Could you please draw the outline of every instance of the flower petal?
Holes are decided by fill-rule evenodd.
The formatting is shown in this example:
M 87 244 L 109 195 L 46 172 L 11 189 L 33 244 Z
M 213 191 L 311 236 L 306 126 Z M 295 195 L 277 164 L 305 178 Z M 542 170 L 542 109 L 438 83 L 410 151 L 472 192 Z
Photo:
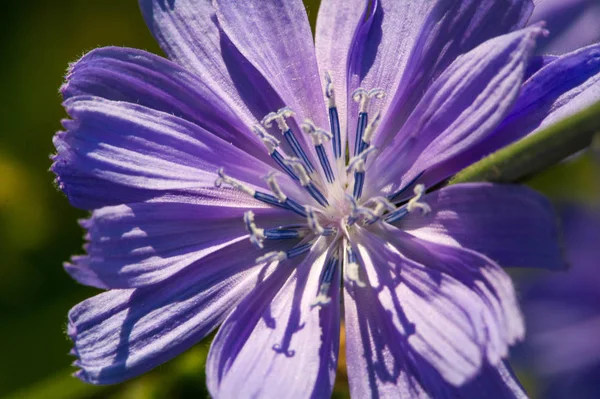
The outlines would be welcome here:
M 524 83 L 519 96 L 511 112 L 495 131 L 479 143 L 464 153 L 440 165 L 429 173 L 428 179 L 433 183 L 443 179 L 499 149 L 528 135 L 533 134 L 582 110 L 600 100 L 600 44 L 596 44 L 559 57 L 542 68 Z
M 527 399 L 526 395 L 507 365 L 501 362 L 496 368 L 486 364 L 475 378 L 459 387 L 450 384 L 422 357 L 409 345 L 407 338 L 397 330 L 390 312 L 384 308 L 372 289 L 360 289 L 346 285 L 344 308 L 346 339 L 346 358 L 351 396 L 360 398 L 365 397 L 417 399 L 426 398 L 473 398 L 486 397 L 502 399 Z
M 336 273 L 330 289 L 331 303 L 322 307 L 311 306 L 318 293 L 325 255 L 321 250 L 314 250 L 295 267 L 284 263 L 278 266 L 272 277 L 261 282 L 251 294 L 237 306 L 224 323 L 212 344 L 207 363 L 207 383 L 212 396 L 220 398 L 237 397 L 327 397 L 331 395 L 336 370 L 339 341 L 339 272 Z
M 66 82 L 61 89 L 64 99 L 83 95 L 100 97 L 109 100 L 129 102 L 174 115 L 192 122 L 258 158 L 267 159 L 268 157 L 263 145 L 250 130 L 249 126 L 256 123 L 252 115 L 235 102 L 225 89 L 217 90 L 212 86 L 213 82 L 202 79 L 176 64 L 166 59 L 141 50 L 115 47 L 106 47 L 93 50 L 85 55 L 70 67 Z
M 474 378 L 485 364 L 498 365 L 507 354 L 508 346 L 522 338 L 524 330 L 510 278 L 491 260 L 473 251 L 423 241 L 387 224 L 372 231 L 357 230 L 356 248 L 366 275 L 363 281 L 368 282 L 366 288 L 352 287 L 357 291 L 370 290 L 378 295 L 373 300 L 388 321 L 387 333 L 395 336 L 394 342 L 401 342 L 425 360 L 451 385 L 458 386 Z M 386 363 L 380 367 L 394 382 L 398 376 L 398 371 L 403 369 L 402 362 L 411 361 L 391 354 L 378 353 L 379 358 Z M 358 317 L 366 317 L 371 308 L 364 304 L 358 311 Z
M 240 199 L 232 195 L 228 204 L 221 195 L 218 202 L 213 199 L 203 199 L 193 195 L 181 195 L 154 199 L 150 201 L 102 208 L 93 212 L 92 217 L 81 223 L 88 231 L 86 249 L 88 255 L 72 257 L 72 263 L 64 267 L 80 283 L 101 288 L 134 288 L 153 284 L 162 281 L 190 265 L 221 249 L 248 238 L 243 219 L 244 212 L 252 208 L 259 223 L 274 227 L 296 221 L 290 212 L 277 208 L 269 208 L 257 201 Z
M 247 0 L 242 2 L 235 0 L 214 0 L 218 21 L 224 32 L 239 51 L 265 78 L 277 92 L 286 105 L 290 107 L 298 114 L 300 122 L 309 117 L 317 126 L 326 127 L 327 121 L 323 97 L 323 91 L 317 66 L 314 44 L 305 8 L 301 0 L 275 0 L 271 1 L 255 0 Z
M 418 102 L 422 95 L 439 76 L 459 55 L 467 52 L 489 39 L 507 33 L 524 25 L 533 8 L 531 0 L 518 0 L 500 1 L 490 0 L 446 1 L 407 1 L 379 0 L 374 7 L 374 21 L 369 33 L 357 47 L 352 72 L 360 77 L 360 85 L 368 88 L 381 87 L 389 94 L 381 108 L 384 116 L 375 140 L 375 145 L 380 147 L 391 140 L 399 130 Z M 350 136 L 355 131 L 351 127 Z
M 600 3 L 595 0 L 550 0 L 542 1 L 538 0 L 534 11 L 530 19 L 530 23 L 535 23 L 539 21 L 543 21 L 547 23 L 548 28 L 552 34 L 548 37 L 541 41 L 541 53 L 548 54 L 561 54 L 572 51 L 584 46 L 589 45 L 600 40 L 600 24 L 597 23 L 600 18 Z
M 167 361 L 186 350 L 209 334 L 225 317 L 228 312 L 256 285 L 264 271 L 264 265 L 254 265 L 254 256 L 249 258 L 246 254 L 257 251 L 245 240 L 213 254 L 162 282 L 150 287 L 124 290 L 111 290 L 88 299 L 75 306 L 69 313 L 68 334 L 74 342 L 74 354 L 79 358 L 75 363 L 81 370 L 75 374 L 84 381 L 95 384 L 109 384 L 118 383 L 141 374 Z
M 342 141 L 342 148 L 345 148 L 346 137 L 347 113 L 349 57 L 353 46 L 357 43 L 355 38 L 358 33 L 368 22 L 368 0 L 322 0 L 317 17 L 315 40 L 316 54 L 321 76 L 324 76 L 325 72 L 330 72 L 334 83 L 336 106 L 338 111 Z
M 156 111 L 139 105 L 105 100 L 95 97 L 80 96 L 71 98 L 64 103 L 72 119 L 64 122 L 67 131 L 58 133 L 53 139 L 57 152 L 52 169 L 57 176 L 57 183 L 76 207 L 91 209 L 109 205 L 138 202 L 173 190 L 200 189 L 214 186 L 218 168 L 224 167 L 227 174 L 256 187 L 266 186 L 261 178 L 274 169 L 194 124 L 169 114 Z
M 408 182 L 424 171 L 465 150 L 495 129 L 511 109 L 518 95 L 537 37 L 545 32 L 540 26 L 528 28 L 489 40 L 470 52 L 461 56 L 433 83 L 401 130 L 371 166 L 372 172 L 379 184 L 391 182 Z
M 397 224 L 401 229 L 422 239 L 467 248 L 484 254 L 503 266 L 531 267 L 564 270 L 567 266 L 560 245 L 561 241 L 558 229 L 558 218 L 550 202 L 537 192 L 521 186 L 481 183 L 472 183 L 449 186 L 435 191 L 423 197 L 422 201 L 430 206 L 432 211 L 425 215 L 418 211 L 410 213 Z

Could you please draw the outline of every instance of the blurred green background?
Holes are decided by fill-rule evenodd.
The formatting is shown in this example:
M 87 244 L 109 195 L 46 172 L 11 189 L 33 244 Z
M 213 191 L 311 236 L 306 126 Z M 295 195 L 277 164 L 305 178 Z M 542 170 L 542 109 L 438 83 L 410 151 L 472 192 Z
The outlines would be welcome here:
M 62 269 L 62 263 L 73 254 L 82 253 L 82 231 L 75 221 L 87 214 L 71 207 L 66 199 L 53 185 L 53 176 L 48 170 L 51 163 L 49 157 L 54 151 L 51 140 L 54 132 L 60 129 L 60 119 L 65 117 L 58 91 L 68 64 L 95 47 L 113 45 L 139 48 L 161 54 L 138 12 L 137 0 L 113 0 L 93 1 L 71 0 L 30 0 L 25 2 L 9 1 L 2 6 L 3 22 L 0 26 L 1 72 L 0 109 L 3 126 L 0 138 L 0 275 L 0 397 L 29 398 L 171 398 L 205 396 L 202 368 L 209 343 L 201 343 L 183 356 L 142 377 L 115 387 L 90 387 L 69 376 L 74 369 L 69 366 L 73 358 L 67 355 L 71 345 L 65 333 L 67 312 L 73 305 L 98 291 L 75 284 Z M 557 198 L 586 200 L 600 193 L 597 180 L 593 179 L 593 166 L 587 156 L 558 166 L 536 178 L 532 185 Z M 312 24 L 316 17 L 318 0 L 306 1 Z M 338 387 L 339 396 L 345 396 L 342 382 Z

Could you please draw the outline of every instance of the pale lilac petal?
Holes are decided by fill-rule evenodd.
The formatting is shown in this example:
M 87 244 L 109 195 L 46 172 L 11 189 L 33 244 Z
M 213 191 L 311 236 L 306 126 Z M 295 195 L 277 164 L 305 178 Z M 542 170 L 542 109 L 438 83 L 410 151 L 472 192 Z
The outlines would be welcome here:
M 424 171 L 460 153 L 476 143 L 496 128 L 510 111 L 517 97 L 538 36 L 545 32 L 540 26 L 528 28 L 489 40 L 470 52 L 461 56 L 436 80 L 425 94 L 404 126 L 391 143 L 383 149 L 381 156 L 377 157 L 369 170 L 379 185 L 395 182 L 400 185 L 409 181 Z
M 286 105 L 274 89 L 254 66 L 245 59 L 222 31 L 218 23 L 212 0 L 139 0 L 141 10 L 147 25 L 169 58 L 196 75 L 204 84 L 207 90 L 214 92 L 233 110 L 246 125 L 250 126 L 256 124 L 268 113 Z
M 321 77 L 327 72 L 330 72 L 334 83 L 336 104 L 339 116 L 341 135 L 342 148 L 345 148 L 346 137 L 348 94 L 348 74 L 351 49 L 356 45 L 359 32 L 368 22 L 368 0 L 322 0 L 320 6 L 317 19 L 315 40 L 316 54 Z
M 53 140 L 57 151 L 52 169 L 57 175 L 57 183 L 75 206 L 87 209 L 116 204 L 138 202 L 172 190 L 197 189 L 214 187 L 218 169 L 224 167 L 228 175 L 255 186 L 264 187 L 266 183 L 261 179 L 273 169 L 250 155 L 192 123 L 172 115 L 133 104 L 104 100 L 97 97 L 80 96 L 71 98 L 64 103 L 72 119 L 64 122 L 66 132 L 58 133 Z
M 425 215 L 418 211 L 412 212 L 398 222 L 398 227 L 422 239 L 471 249 L 486 255 L 504 267 L 512 266 L 542 268 L 557 270 L 565 270 L 567 265 L 559 244 L 558 217 L 548 200 L 540 194 L 530 189 L 520 186 L 483 183 L 472 183 L 449 186 L 435 191 L 423 197 L 422 201 L 431 207 L 431 212 Z
M 96 384 L 109 384 L 118 383 L 141 374 L 167 361 L 193 346 L 219 325 L 228 313 L 263 277 L 265 265 L 254 265 L 253 259 L 257 252 L 248 241 L 244 241 L 217 252 L 161 282 L 150 287 L 124 290 L 111 290 L 86 300 L 75 306 L 69 313 L 68 334 L 74 342 L 74 354 L 79 358 L 74 364 L 81 369 L 75 374 L 85 382 Z
M 106 47 L 93 50 L 71 65 L 65 83 L 61 89 L 64 99 L 84 95 L 97 96 L 108 100 L 121 101 L 137 104 L 156 110 L 172 114 L 192 122 L 249 153 L 263 160 L 269 158 L 263 145 L 250 130 L 252 119 L 248 112 L 242 112 L 224 88 L 216 91 L 211 81 L 207 81 L 166 59 L 141 50 L 115 47 Z
M 485 364 L 475 378 L 459 387 L 450 384 L 422 357 L 411 348 L 406 336 L 399 332 L 389 311 L 383 307 L 375 292 L 371 289 L 360 289 L 346 285 L 344 308 L 346 339 L 346 358 L 351 396 L 360 398 L 366 397 L 414 399 L 429 398 L 473 398 L 486 397 L 502 399 L 527 399 L 526 395 L 507 365 L 500 363 L 496 368 Z
M 284 262 L 277 266 L 271 277 L 261 282 L 256 288 L 229 316 L 222 326 L 212 344 L 207 363 L 207 383 L 212 396 L 218 398 L 241 397 L 263 397 L 267 398 L 286 397 L 329 397 L 332 391 L 336 368 L 339 343 L 339 270 L 335 276 L 330 289 L 331 303 L 322 307 L 311 307 L 318 293 L 325 255 L 314 249 L 304 260 L 290 264 Z
M 395 334 L 396 340 L 404 339 L 408 347 L 425 360 L 451 385 L 461 385 L 475 377 L 486 363 L 497 366 L 507 355 L 508 347 L 523 337 L 523 325 L 510 278 L 491 260 L 473 251 L 423 241 L 388 225 L 375 232 L 359 231 L 356 240 L 357 251 L 364 268 L 363 281 L 367 282 L 367 288 L 353 287 L 355 291 L 370 290 L 376 294 L 376 302 L 389 319 L 388 334 Z M 399 368 L 390 359 L 385 365 L 388 374 Z M 370 307 L 358 308 L 358 317 L 367 317 Z M 406 362 L 409 360 L 400 358 L 396 362 Z M 382 357 L 388 360 L 389 354 Z
M 382 109 L 384 116 L 374 143 L 380 146 L 392 139 L 430 85 L 458 56 L 469 51 L 485 41 L 523 26 L 533 7 L 530 0 L 496 1 L 492 0 L 446 1 L 402 1 L 382 0 L 374 3 L 373 23 L 369 32 L 358 45 L 351 72 L 358 76 L 361 87 L 382 87 L 389 97 L 373 109 Z M 352 124 L 348 134 L 355 133 Z M 359 84 L 358 80 L 353 78 L 353 84 Z
M 313 39 L 304 5 L 301 0 L 275 0 L 271 1 L 255 0 L 238 1 L 234 0 L 214 0 L 218 22 L 223 31 L 240 52 L 264 77 L 279 95 L 286 105 L 298 114 L 298 121 L 308 118 L 321 127 L 327 127 L 322 85 L 317 64 Z
M 438 182 L 495 151 L 528 135 L 534 134 L 600 101 L 600 44 L 584 48 L 557 58 L 542 68 L 524 83 L 519 96 L 511 112 L 497 129 L 482 141 L 464 153 L 441 164 L 427 174 L 426 179 L 432 183 Z
M 249 238 L 243 220 L 244 212 L 252 208 L 259 225 L 273 227 L 301 221 L 288 211 L 280 208 L 273 208 L 252 199 L 231 195 L 228 202 L 226 196 L 230 192 L 224 191 L 217 199 L 192 195 L 169 196 L 144 202 L 102 208 L 94 211 L 90 219 L 82 221 L 82 226 L 88 230 L 86 249 L 87 255 L 74 257 L 65 267 L 72 277 L 81 283 L 101 288 L 134 288 L 153 284 L 162 281 L 186 267 L 221 249 Z

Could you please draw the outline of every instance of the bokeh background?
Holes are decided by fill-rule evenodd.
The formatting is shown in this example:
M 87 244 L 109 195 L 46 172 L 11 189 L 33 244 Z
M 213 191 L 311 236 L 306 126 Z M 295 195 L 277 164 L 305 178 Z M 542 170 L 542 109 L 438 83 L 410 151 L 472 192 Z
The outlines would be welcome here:
M 53 152 L 52 135 L 61 128 L 60 121 L 65 116 L 58 91 L 68 64 L 95 47 L 110 45 L 134 47 L 161 54 L 138 12 L 137 0 L 84 1 L 80 0 L 29 0 L 4 2 L 1 10 L 0 39 L 0 113 L 2 126 L 0 132 L 0 398 L 172 398 L 205 396 L 203 366 L 209 342 L 202 342 L 182 356 L 135 380 L 114 387 L 91 387 L 71 377 L 73 357 L 68 356 L 71 345 L 65 333 L 67 313 L 70 307 L 98 291 L 75 284 L 63 270 L 62 264 L 70 255 L 82 252 L 82 230 L 76 221 L 86 216 L 86 212 L 75 210 L 53 184 L 49 157 Z M 589 202 L 600 197 L 599 181 L 593 177 L 597 172 L 590 156 L 585 154 L 548 170 L 528 183 L 559 201 Z M 305 1 L 313 26 L 318 8 L 318 0 Z M 535 392 L 535 376 L 521 369 L 525 384 Z M 345 397 L 343 378 L 339 378 L 335 396 Z

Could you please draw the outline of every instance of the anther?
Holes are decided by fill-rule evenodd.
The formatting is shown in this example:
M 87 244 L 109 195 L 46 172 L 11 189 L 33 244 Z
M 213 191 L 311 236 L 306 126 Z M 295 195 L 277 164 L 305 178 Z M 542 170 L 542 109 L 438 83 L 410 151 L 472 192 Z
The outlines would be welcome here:
M 416 209 L 421 209 L 423 215 L 425 215 L 431 211 L 431 207 L 427 204 L 423 202 L 419 202 L 425 192 L 425 186 L 422 184 L 417 184 L 414 189 L 415 196 L 408 201 L 406 208 L 408 212 L 412 212 Z
M 346 279 L 351 282 L 355 283 L 359 287 L 365 287 L 366 285 L 360 278 L 359 268 L 359 264 L 357 262 L 356 256 L 354 252 L 351 247 L 347 247 L 347 259 L 348 261 L 346 267 Z
M 332 137 L 331 133 L 316 127 L 313 122 L 307 119 L 301 126 L 304 132 L 310 136 L 312 140 L 324 173 L 328 182 L 333 183 L 335 179 L 326 151 L 323 145 L 324 141 L 329 141 Z
M 257 227 L 254 221 L 254 214 L 251 210 L 244 213 L 244 222 L 246 226 L 246 229 L 250 235 L 250 239 L 251 243 L 260 248 L 263 248 L 263 242 L 265 238 L 264 230 Z
M 335 92 L 332 78 L 330 72 L 325 72 L 325 94 L 328 104 L 330 127 L 332 135 L 332 143 L 334 156 L 336 160 L 342 157 L 341 142 L 341 138 L 339 118 L 335 100 Z

